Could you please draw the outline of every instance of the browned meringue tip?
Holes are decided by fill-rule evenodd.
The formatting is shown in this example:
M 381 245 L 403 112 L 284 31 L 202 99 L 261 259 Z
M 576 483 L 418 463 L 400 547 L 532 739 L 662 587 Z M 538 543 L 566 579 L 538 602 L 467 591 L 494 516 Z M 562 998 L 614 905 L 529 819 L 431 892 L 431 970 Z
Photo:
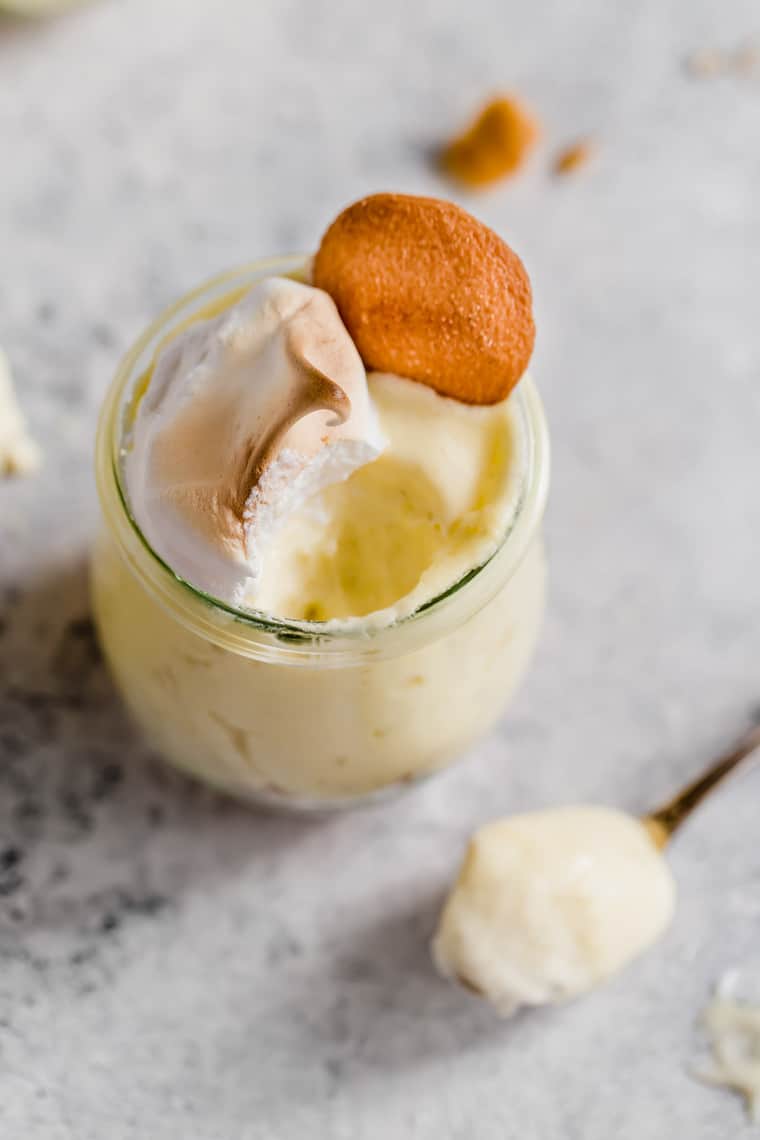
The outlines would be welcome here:
M 313 284 L 331 294 L 368 370 L 396 373 L 427 385 L 442 394 L 470 404 L 493 404 L 505 398 L 526 370 L 535 340 L 530 281 L 523 264 L 511 248 L 495 233 L 454 203 L 426 197 L 381 193 L 364 198 L 345 209 L 325 232 L 314 261 Z

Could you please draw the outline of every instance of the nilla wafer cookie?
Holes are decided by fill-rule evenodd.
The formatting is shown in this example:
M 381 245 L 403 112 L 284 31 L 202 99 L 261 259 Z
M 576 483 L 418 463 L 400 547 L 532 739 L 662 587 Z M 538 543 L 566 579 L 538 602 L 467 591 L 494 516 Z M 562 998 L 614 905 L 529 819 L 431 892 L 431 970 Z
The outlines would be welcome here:
M 505 398 L 524 373 L 532 352 L 535 336 L 530 281 L 521 260 L 499 236 L 455 204 L 431 198 L 385 193 L 368 196 L 345 209 L 325 232 L 314 262 L 313 284 L 331 294 L 368 370 L 396 373 L 425 384 L 444 395 L 472 404 L 493 404 Z

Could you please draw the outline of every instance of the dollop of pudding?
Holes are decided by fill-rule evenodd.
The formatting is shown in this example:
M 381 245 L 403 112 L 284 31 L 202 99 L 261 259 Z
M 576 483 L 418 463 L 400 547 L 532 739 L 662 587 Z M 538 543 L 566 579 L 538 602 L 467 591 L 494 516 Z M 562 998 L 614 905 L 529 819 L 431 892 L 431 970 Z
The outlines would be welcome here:
M 733 1089 L 745 1097 L 751 1121 L 760 1124 L 760 1004 L 737 1000 L 732 992 L 733 988 L 728 977 L 719 987 L 714 998 L 704 1011 L 702 1021 L 710 1036 L 713 1056 L 712 1064 L 696 1073 L 703 1081 Z
M 366 628 L 399 622 L 492 557 L 507 531 L 519 503 L 523 462 L 523 437 L 517 405 L 511 400 L 488 406 L 469 405 L 441 396 L 425 385 L 394 375 L 369 373 L 369 393 L 388 447 L 377 460 L 356 470 L 347 481 L 325 488 L 289 516 L 262 554 L 262 573 L 246 594 L 247 606 L 289 618 L 346 624 L 357 620 Z
M 471 839 L 459 876 L 443 910 L 431 950 L 439 971 L 490 1001 L 503 1016 L 521 1007 L 565 1002 L 603 982 L 651 945 L 669 924 L 676 892 L 670 869 L 641 822 L 627 814 L 602 807 L 586 806 L 564 808 L 515 816 L 486 825 Z
M 262 550 L 285 517 L 321 488 L 341 480 L 379 455 L 385 444 L 369 399 L 364 366 L 331 298 L 324 292 L 288 278 L 267 278 L 255 286 L 239 302 L 217 316 L 191 325 L 168 343 L 159 354 L 136 415 L 125 467 L 131 509 L 146 539 L 177 574 L 212 595 L 237 605 L 258 575 Z
M 4 353 L 0 349 L 0 477 L 33 473 L 40 466 L 41 458 L 39 448 L 27 433 L 25 421 L 16 398 L 11 376 L 10 366 Z

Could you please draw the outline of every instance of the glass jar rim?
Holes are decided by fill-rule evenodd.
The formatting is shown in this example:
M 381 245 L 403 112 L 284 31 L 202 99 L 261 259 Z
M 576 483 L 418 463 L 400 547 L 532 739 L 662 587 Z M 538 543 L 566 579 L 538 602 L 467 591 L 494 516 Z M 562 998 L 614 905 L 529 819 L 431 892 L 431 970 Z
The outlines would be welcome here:
M 461 621 L 483 607 L 516 570 L 540 524 L 549 488 L 549 440 L 542 403 L 530 375 L 524 376 L 509 398 L 516 400 L 522 435 L 522 472 L 514 511 L 499 545 L 488 558 L 417 609 L 393 624 L 367 625 L 357 621 L 323 623 L 279 618 L 257 611 L 238 608 L 207 594 L 179 576 L 148 542 L 131 511 L 122 466 L 126 416 L 135 389 L 166 335 L 215 301 L 250 287 L 266 275 L 290 276 L 303 279 L 310 257 L 296 254 L 253 261 L 211 277 L 163 310 L 125 354 L 105 397 L 98 423 L 96 446 L 96 481 L 105 522 L 130 568 L 163 607 L 202 638 L 246 656 L 300 663 L 313 663 L 315 656 L 339 664 L 360 655 L 393 656 L 442 636 L 450 622 L 451 603 L 472 602 L 462 607 Z

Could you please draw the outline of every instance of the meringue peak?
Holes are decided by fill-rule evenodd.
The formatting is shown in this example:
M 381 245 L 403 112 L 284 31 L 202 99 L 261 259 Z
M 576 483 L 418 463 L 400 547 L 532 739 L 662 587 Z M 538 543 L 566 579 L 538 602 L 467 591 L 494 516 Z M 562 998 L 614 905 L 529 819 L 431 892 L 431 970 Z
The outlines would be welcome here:
M 322 291 L 286 278 L 265 278 L 220 316 L 196 323 L 173 339 L 158 355 L 148 388 L 137 412 L 125 473 L 133 512 L 148 541 L 176 573 L 204 591 L 231 603 L 239 603 L 250 580 L 257 577 L 262 546 L 285 516 L 328 483 L 340 481 L 381 453 L 383 442 L 369 398 L 364 367 L 330 297 Z

